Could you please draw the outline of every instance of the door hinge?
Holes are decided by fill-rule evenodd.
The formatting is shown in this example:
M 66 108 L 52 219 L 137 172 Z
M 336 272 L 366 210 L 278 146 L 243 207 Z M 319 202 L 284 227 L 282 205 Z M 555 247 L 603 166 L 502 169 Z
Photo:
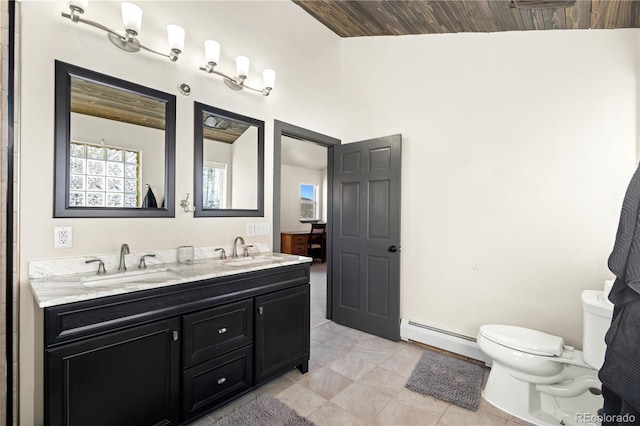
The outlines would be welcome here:
M 176 330 L 172 331 L 172 337 L 174 341 L 177 341 L 179 337 L 178 331 L 174 331 Z
M 263 315 L 263 308 L 262 306 L 258 308 L 259 315 Z

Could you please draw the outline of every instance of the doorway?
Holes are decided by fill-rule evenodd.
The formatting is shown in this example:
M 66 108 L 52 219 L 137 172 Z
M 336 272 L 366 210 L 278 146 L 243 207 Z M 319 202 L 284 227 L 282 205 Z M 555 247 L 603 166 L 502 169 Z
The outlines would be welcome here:
M 274 164 L 273 187 L 273 252 L 281 251 L 281 231 L 293 231 L 283 227 L 311 228 L 308 223 L 302 223 L 292 224 L 293 222 L 282 223 L 282 198 L 283 168 L 287 169 L 288 165 L 283 166 L 283 158 L 289 158 L 288 153 L 283 154 L 283 149 L 304 148 L 316 149 L 316 155 L 324 155 L 326 168 L 321 179 L 324 183 L 319 191 L 324 191 L 321 198 L 326 201 L 321 205 L 317 206 L 319 220 L 326 219 L 327 224 L 326 263 L 313 262 L 311 268 L 311 291 L 312 307 L 311 311 L 312 326 L 317 325 L 324 319 L 332 319 L 331 288 L 332 264 L 331 260 L 332 246 L 330 237 L 332 228 L 331 213 L 333 209 L 332 201 L 333 173 L 333 148 L 341 143 L 338 139 L 281 121 L 274 120 Z M 313 182 L 300 182 L 300 183 L 313 186 Z M 290 159 L 286 162 L 296 165 L 295 161 Z M 310 165 L 308 167 L 322 167 Z M 325 299 L 322 304 L 321 298 Z

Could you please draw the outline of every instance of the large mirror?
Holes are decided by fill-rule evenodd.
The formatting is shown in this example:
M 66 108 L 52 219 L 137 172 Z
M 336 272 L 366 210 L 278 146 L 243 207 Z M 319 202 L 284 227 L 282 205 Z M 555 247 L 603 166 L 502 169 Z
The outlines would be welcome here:
M 175 217 L 174 191 L 175 171 L 175 131 L 176 99 L 173 95 L 62 62 L 55 61 L 55 162 L 54 217 Z
M 195 102 L 194 107 L 194 171 L 195 177 L 194 188 L 195 216 L 212 217 L 247 217 L 264 215 L 264 122 L 245 116 Z

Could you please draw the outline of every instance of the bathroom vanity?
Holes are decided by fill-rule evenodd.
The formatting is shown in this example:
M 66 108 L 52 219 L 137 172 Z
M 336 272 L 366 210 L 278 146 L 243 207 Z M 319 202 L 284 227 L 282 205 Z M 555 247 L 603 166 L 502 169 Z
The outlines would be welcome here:
M 230 261 L 210 260 L 147 270 L 136 278 L 135 272 L 97 277 L 87 274 L 31 280 L 33 292 L 44 312 L 44 364 L 45 425 L 175 425 L 187 423 L 293 368 L 307 373 L 309 357 L 309 258 L 275 254 L 261 262 L 259 257 Z

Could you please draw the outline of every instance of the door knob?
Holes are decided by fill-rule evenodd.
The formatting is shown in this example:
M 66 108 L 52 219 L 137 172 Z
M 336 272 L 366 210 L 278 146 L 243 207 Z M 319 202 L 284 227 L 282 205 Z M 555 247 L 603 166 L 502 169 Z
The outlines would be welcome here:
M 400 248 L 394 245 L 391 245 L 388 249 L 388 251 L 394 253 L 400 251 Z

